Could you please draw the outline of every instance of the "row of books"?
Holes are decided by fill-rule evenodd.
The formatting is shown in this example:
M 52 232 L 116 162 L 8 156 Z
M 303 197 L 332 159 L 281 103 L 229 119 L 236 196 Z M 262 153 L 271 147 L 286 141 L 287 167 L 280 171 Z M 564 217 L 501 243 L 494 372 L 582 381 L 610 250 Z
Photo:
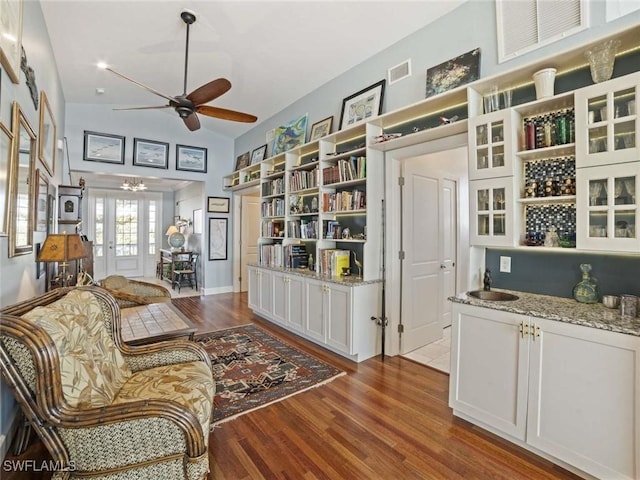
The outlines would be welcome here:
M 291 192 L 313 188 L 318 187 L 318 169 L 317 167 L 312 170 L 308 171 L 301 170 L 292 172 L 289 181 L 289 187 Z
M 316 220 L 301 219 L 288 222 L 287 234 L 289 238 L 314 239 L 319 238 L 319 232 L 320 222 Z
M 264 237 L 281 237 L 284 233 L 284 221 L 278 221 L 264 220 L 262 223 L 261 235 Z
M 260 245 L 260 258 L 259 263 L 264 266 L 280 268 L 308 268 L 308 256 L 305 245 L 290 245 L 284 246 L 280 243 L 276 244 L 266 244 Z
M 261 217 L 284 216 L 285 214 L 285 203 L 284 199 L 280 198 L 275 198 L 269 201 L 265 201 L 261 203 Z
M 345 191 L 334 193 L 323 193 L 323 212 L 336 212 L 366 209 L 366 193 L 359 190 L 354 190 L 352 191 Z
M 267 196 L 279 194 L 285 194 L 285 182 L 283 178 L 277 178 L 279 179 L 270 180 L 263 183 L 261 188 L 262 190 L 262 197 Z
M 284 262 L 283 248 L 282 244 L 261 244 L 260 247 L 260 264 L 264 266 L 275 267 L 283 268 Z
M 334 277 L 339 277 L 344 275 L 350 273 L 350 256 L 351 252 L 349 250 L 333 249 L 322 249 L 318 251 L 319 256 L 317 266 L 317 270 L 319 274 Z
M 324 168 L 322 172 L 323 176 L 323 185 L 327 185 L 340 182 L 343 182 L 366 178 L 366 157 L 357 157 L 353 156 L 348 159 L 339 160 L 335 166 Z

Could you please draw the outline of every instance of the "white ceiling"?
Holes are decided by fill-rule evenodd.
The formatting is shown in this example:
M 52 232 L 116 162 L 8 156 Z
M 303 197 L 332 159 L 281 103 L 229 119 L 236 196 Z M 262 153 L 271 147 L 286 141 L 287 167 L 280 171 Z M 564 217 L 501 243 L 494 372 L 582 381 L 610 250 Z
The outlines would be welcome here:
M 231 80 L 233 88 L 210 104 L 257 115 L 260 122 L 359 63 L 452 10 L 467 0 L 324 1 L 218 0 L 197 1 L 155 0 L 118 1 L 114 0 L 42 0 L 42 8 L 57 64 L 66 102 L 88 104 L 109 104 L 121 106 L 150 106 L 167 104 L 164 99 L 96 67 L 97 62 L 105 62 L 114 69 L 171 97 L 183 93 L 185 26 L 179 16 L 183 8 L 192 9 L 198 17 L 190 32 L 190 52 L 187 93 L 219 76 Z M 200 116 L 203 127 L 235 139 L 255 126 Z M 182 124 L 173 110 L 158 110 L 158 115 L 171 113 Z M 98 95 L 95 88 L 105 88 L 105 94 Z

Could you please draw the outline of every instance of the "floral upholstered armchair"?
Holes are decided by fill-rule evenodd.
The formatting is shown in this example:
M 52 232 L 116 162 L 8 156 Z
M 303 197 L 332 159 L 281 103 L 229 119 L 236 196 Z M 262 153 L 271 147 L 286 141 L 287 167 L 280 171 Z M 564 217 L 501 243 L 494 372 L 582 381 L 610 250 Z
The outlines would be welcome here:
M 207 450 L 215 384 L 212 378 L 210 359 L 202 347 L 192 341 L 176 340 L 134 347 L 125 344 L 121 341 L 119 308 L 108 293 L 96 287 L 87 286 L 59 289 L 0 310 L 0 354 L 2 375 L 18 401 L 27 420 L 40 437 L 59 469 L 53 476 L 54 480 L 82 478 L 114 479 L 193 480 L 206 478 L 209 467 Z
M 171 301 L 171 295 L 169 290 L 160 285 L 156 285 L 151 283 L 133 280 L 119 275 L 112 275 L 100 281 L 97 284 L 108 291 L 115 299 L 120 308 L 126 308 L 141 305 Z

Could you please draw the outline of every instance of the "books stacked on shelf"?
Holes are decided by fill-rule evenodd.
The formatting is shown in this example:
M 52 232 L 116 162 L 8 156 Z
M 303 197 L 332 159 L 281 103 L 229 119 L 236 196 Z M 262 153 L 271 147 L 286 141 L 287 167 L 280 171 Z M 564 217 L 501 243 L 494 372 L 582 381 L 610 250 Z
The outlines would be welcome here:
M 279 195 L 285 193 L 285 183 L 283 178 L 279 178 L 267 181 L 262 184 L 262 196 L 264 197 L 274 195 Z
M 330 221 L 324 221 L 325 228 L 323 229 L 325 233 L 325 239 L 341 239 L 342 235 L 342 229 L 338 221 L 334 221 L 328 220 Z
M 289 245 L 285 247 L 285 254 L 284 258 L 285 264 L 285 268 L 308 268 L 308 256 L 305 245 Z
M 284 221 L 263 220 L 262 225 L 262 232 L 261 230 L 262 237 L 282 237 L 284 234 Z
M 366 193 L 359 190 L 345 191 L 334 193 L 323 193 L 323 212 L 336 212 L 366 209 Z
M 264 266 L 275 267 L 283 268 L 284 264 L 283 245 L 281 244 L 264 244 L 260 246 L 260 264 Z
M 318 186 L 318 167 L 308 171 L 301 170 L 292 172 L 290 178 L 290 191 L 296 191 L 314 188 Z
M 285 203 L 284 199 L 280 198 L 275 198 L 269 201 L 265 201 L 261 203 L 261 213 L 262 217 L 285 216 Z
M 343 182 L 366 178 L 366 157 L 358 157 L 352 156 L 348 159 L 339 160 L 335 166 L 328 167 L 323 169 L 323 185 L 327 185 L 335 183 Z
M 288 238 L 315 239 L 319 238 L 319 221 L 316 219 L 303 219 L 288 222 Z
M 318 264 L 319 272 L 322 275 L 334 277 L 339 277 L 350 273 L 350 257 L 351 253 L 349 250 L 331 249 L 321 249 L 319 252 L 319 260 Z

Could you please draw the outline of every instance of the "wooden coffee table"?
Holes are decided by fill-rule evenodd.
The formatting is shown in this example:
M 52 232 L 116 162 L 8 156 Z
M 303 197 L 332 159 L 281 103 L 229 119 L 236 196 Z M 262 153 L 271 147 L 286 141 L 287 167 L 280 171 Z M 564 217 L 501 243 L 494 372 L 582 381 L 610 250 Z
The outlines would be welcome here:
M 169 302 L 164 302 L 121 309 L 121 328 L 123 341 L 131 345 L 140 345 L 165 340 L 184 337 L 192 339 L 197 328 L 193 326 L 185 316 Z

